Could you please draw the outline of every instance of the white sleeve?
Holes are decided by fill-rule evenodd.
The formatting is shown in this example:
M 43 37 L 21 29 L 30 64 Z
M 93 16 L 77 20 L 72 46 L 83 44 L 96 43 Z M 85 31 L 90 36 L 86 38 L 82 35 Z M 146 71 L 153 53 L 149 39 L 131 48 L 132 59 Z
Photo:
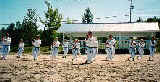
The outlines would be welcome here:
M 24 47 L 24 42 L 22 45 L 23 49 Z
M 41 44 L 41 40 L 39 40 L 39 46 Z

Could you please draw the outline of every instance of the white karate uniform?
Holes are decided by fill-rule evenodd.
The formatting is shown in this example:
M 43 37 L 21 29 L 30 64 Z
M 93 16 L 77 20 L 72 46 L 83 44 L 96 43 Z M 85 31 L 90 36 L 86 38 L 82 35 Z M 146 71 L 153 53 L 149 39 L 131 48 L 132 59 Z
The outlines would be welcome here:
M 112 41 L 111 40 L 107 40 L 106 43 L 106 49 L 105 50 L 107 54 L 107 57 L 105 58 L 112 60 Z
M 2 45 L 3 45 L 2 50 L 2 59 L 4 59 L 5 60 L 10 51 L 11 38 L 10 37 L 6 37 L 3 42 Z
M 51 55 L 55 57 L 58 55 L 58 50 L 60 43 L 59 41 L 54 41 L 54 42 L 51 46 Z
M 62 56 L 67 56 L 68 52 L 69 42 L 65 42 L 63 43 L 63 47 L 64 55 Z
M 138 50 L 141 58 L 143 56 L 144 52 L 145 42 L 140 41 L 138 44 Z
M 78 42 L 75 43 L 74 41 L 73 46 L 72 52 L 73 56 L 73 60 L 76 59 L 79 52 L 79 50 L 78 50 L 80 47 L 80 43 Z
M 32 54 L 34 58 L 34 60 L 37 60 L 38 55 L 40 50 L 41 40 L 34 40 L 36 41 L 32 42 L 33 46 L 34 46 L 32 50 Z
M 149 48 L 150 52 L 150 56 L 153 57 L 155 52 L 155 48 L 157 44 L 157 41 L 155 40 L 151 41 L 153 40 L 150 40 L 150 47 Z
M 20 42 L 19 44 L 18 53 L 18 57 L 20 57 L 21 56 L 23 51 L 24 51 L 24 42 Z
M 88 46 L 88 50 L 87 59 L 87 63 L 91 63 L 92 62 L 92 58 L 95 58 L 96 56 L 97 49 L 98 45 L 98 40 L 97 42 L 95 37 L 90 37 L 92 38 L 88 38 L 87 42 Z
M 133 41 L 130 41 L 130 47 L 131 57 L 134 62 L 135 53 L 136 55 L 136 49 L 137 43 L 134 39 Z
M 113 37 L 111 41 L 112 43 L 112 55 L 115 55 L 115 45 L 116 41 Z

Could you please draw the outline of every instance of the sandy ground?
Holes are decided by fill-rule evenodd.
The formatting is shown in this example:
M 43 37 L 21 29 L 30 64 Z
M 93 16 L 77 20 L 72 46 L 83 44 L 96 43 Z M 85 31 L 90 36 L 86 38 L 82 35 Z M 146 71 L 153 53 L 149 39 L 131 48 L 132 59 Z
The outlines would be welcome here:
M 142 60 L 135 59 L 135 61 L 129 61 L 126 59 L 130 56 L 127 54 L 123 54 L 119 55 L 119 54 L 115 55 L 112 61 L 106 61 L 105 57 L 107 56 L 105 55 L 97 55 L 95 61 L 91 64 L 82 64 L 86 61 L 86 56 L 84 55 L 79 55 L 77 59 L 73 63 L 71 60 L 72 56 L 67 56 L 67 58 L 63 60 L 62 56 L 58 56 L 56 60 L 52 60 L 50 55 L 44 55 L 40 54 L 37 61 L 34 61 L 32 55 L 26 54 L 25 54 L 20 58 L 16 58 L 16 54 L 14 55 L 9 55 L 7 60 L 0 60 L 0 81 L 9 78 L 11 78 L 11 82 L 160 82 L 160 54 L 156 54 L 154 58 L 154 61 L 148 61 L 148 56 L 145 55 Z

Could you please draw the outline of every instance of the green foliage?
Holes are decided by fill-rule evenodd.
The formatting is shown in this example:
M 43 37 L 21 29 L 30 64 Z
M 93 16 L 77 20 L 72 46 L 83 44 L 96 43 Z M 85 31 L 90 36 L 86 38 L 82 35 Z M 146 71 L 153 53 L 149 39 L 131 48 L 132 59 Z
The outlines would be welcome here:
M 36 11 L 35 9 L 28 9 L 27 15 L 25 16 L 23 20 L 22 25 L 23 34 L 22 35 L 25 41 L 27 41 L 30 45 L 32 41 L 32 40 L 38 33 L 37 27 L 38 29 L 37 22 L 37 18 L 35 10 Z
M 46 29 L 45 27 L 43 34 L 42 32 L 43 42 L 43 43 L 47 45 L 50 45 L 53 40 L 53 38 L 54 40 L 56 36 L 57 38 L 57 33 L 56 32 L 61 25 L 62 16 L 63 15 L 59 14 L 58 9 L 53 9 L 51 5 L 48 1 L 45 1 L 45 5 L 46 4 L 48 9 L 46 13 L 45 11 L 45 20 L 43 21 L 42 19 L 41 22 L 45 25 Z
M 146 22 L 159 22 L 160 24 L 160 18 L 157 18 L 156 16 L 152 18 L 147 18 Z
M 157 52 L 160 52 L 160 38 L 157 43 Z
M 88 9 L 85 9 L 85 12 L 82 16 L 82 23 L 87 24 L 93 23 L 93 19 L 94 17 L 90 10 L 90 8 L 86 8 Z

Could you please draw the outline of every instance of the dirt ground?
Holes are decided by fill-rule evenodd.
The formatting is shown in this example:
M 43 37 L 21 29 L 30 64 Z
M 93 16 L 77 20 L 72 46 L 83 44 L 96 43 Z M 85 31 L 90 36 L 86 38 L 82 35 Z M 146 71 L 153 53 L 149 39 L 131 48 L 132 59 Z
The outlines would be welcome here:
M 128 61 L 129 54 L 116 54 L 113 59 L 112 61 L 106 61 L 106 55 L 102 54 L 101 55 L 97 55 L 95 60 L 93 63 L 89 64 L 82 64 L 86 61 L 86 56 L 84 55 L 79 55 L 77 59 L 73 63 L 71 60 L 72 56 L 71 55 L 67 56 L 67 58 L 66 59 L 62 58 L 61 53 L 56 59 L 52 60 L 50 55 L 44 55 L 40 54 L 37 61 L 34 61 L 32 55 L 26 54 L 25 54 L 20 58 L 16 58 L 16 54 L 12 55 L 9 55 L 7 60 L 0 60 L 0 82 L 2 82 L 1 80 L 7 79 L 11 79 L 11 82 L 160 82 L 160 54 L 156 54 L 154 58 L 154 61 L 148 61 L 148 57 L 146 54 L 141 60 L 135 59 L 135 61 Z

